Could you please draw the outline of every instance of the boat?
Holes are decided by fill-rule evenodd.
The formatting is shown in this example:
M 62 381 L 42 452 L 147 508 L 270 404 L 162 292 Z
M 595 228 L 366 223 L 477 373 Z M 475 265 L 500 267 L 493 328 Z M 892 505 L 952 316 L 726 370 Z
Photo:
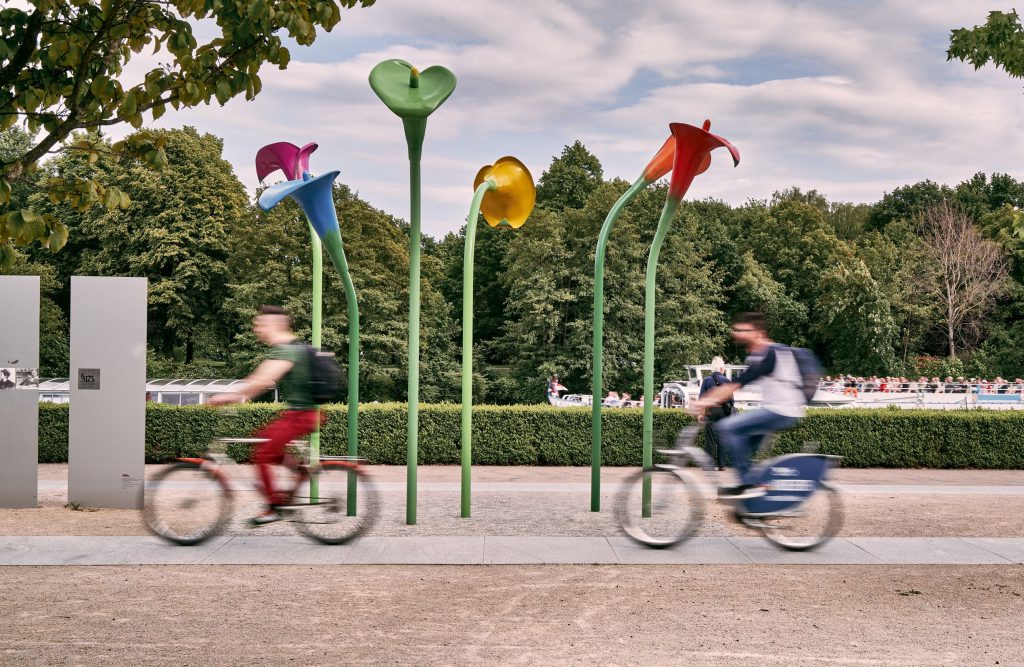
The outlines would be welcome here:
M 885 408 L 951 410 L 976 409 L 1005 410 L 1024 409 L 1024 389 L 1009 389 L 1009 383 L 998 390 L 986 385 L 971 385 L 960 383 L 930 385 L 921 389 L 917 383 L 908 383 L 890 391 L 880 391 L 878 386 L 869 382 L 855 388 L 840 386 L 833 382 L 822 381 L 808 406 L 812 408 L 846 409 L 851 408 Z M 655 406 L 663 408 L 687 408 L 699 395 L 701 383 L 713 372 L 710 364 L 686 365 L 687 378 L 666 381 L 657 395 Z M 747 386 L 736 392 L 734 399 L 738 410 L 756 409 L 762 402 L 761 393 L 756 386 Z M 549 395 L 549 404 L 559 407 L 591 407 L 593 398 L 588 394 Z M 723 374 L 732 381 L 747 369 L 747 365 L 727 364 Z M 605 407 L 644 407 L 641 401 L 606 401 L 602 402 Z
M 688 377 L 684 380 L 671 380 L 664 383 L 658 397 L 658 406 L 665 408 L 687 408 L 691 400 L 695 400 L 699 395 L 702 382 L 711 375 L 713 368 L 710 364 L 686 365 Z M 835 391 L 819 386 L 808 407 L 817 407 L 838 408 L 850 406 L 856 401 L 855 397 L 844 393 L 840 390 Z M 760 391 L 755 385 L 742 388 L 734 394 L 734 400 L 738 410 L 757 408 L 763 399 Z M 727 364 L 724 369 L 724 375 L 731 380 L 742 374 L 748 367 L 747 365 Z

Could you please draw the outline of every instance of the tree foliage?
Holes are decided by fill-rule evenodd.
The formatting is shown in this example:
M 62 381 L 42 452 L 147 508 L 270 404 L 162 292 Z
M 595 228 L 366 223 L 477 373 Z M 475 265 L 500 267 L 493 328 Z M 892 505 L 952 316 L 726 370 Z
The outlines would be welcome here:
M 103 155 L 127 154 L 157 169 L 168 163 L 162 136 L 144 130 L 111 145 L 103 141 L 96 132 L 105 127 L 125 123 L 140 129 L 146 114 L 155 121 L 170 107 L 177 109 L 216 102 L 222 105 L 239 94 L 251 101 L 261 90 L 260 68 L 268 63 L 285 69 L 291 56 L 281 39 L 287 37 L 305 46 L 316 40 L 318 28 L 329 31 L 340 21 L 340 8 L 373 5 L 373 0 L 28 0 L 25 6 L 9 6 L 0 11 L 0 131 L 23 123 L 32 139 L 14 152 L 0 156 L 0 269 L 13 263 L 13 247 L 37 240 L 54 251 L 63 246 L 69 232 L 57 216 L 30 208 L 12 206 L 12 189 L 22 179 L 43 190 L 54 203 L 63 202 L 80 211 L 98 202 L 111 210 L 127 208 L 129 200 L 122 189 L 84 172 L 73 179 L 52 177 L 37 182 L 33 175 L 42 157 L 62 147 L 81 152 L 92 165 Z M 132 58 L 159 57 L 166 50 L 169 62 L 152 65 L 136 83 L 125 79 L 125 67 Z M 201 42 L 196 36 L 198 25 L 216 27 L 210 39 Z M 64 145 L 74 132 L 87 131 Z
M 955 59 L 968 62 L 978 69 L 991 62 L 1008 73 L 1012 77 L 1024 77 L 1024 28 L 1016 11 L 1005 12 L 999 11 L 991 11 L 985 24 L 969 28 L 959 28 L 951 31 L 950 46 L 947 52 L 948 61 Z
M 923 181 L 900 186 L 871 205 L 832 201 L 820 192 L 782 189 L 769 200 L 734 206 L 716 200 L 684 201 L 665 240 L 657 272 L 656 382 L 684 377 L 686 364 L 706 363 L 715 354 L 742 363 L 745 353 L 728 342 L 727 325 L 737 312 L 757 309 L 767 314 L 775 340 L 814 348 L 832 373 L 1021 375 L 1024 364 L 1024 239 L 1015 233 L 1014 220 L 1024 200 L 1024 184 L 1005 174 L 976 174 L 953 186 Z M 189 128 L 149 133 L 164 143 L 170 166 L 157 173 L 136 157 L 111 158 L 103 151 L 93 164 L 81 151 L 66 152 L 39 169 L 39 177 L 75 179 L 89 172 L 132 198 L 127 208 L 72 210 L 36 191 L 16 191 L 24 205 L 60 215 L 71 233 L 66 251 L 54 254 L 38 246 L 17 250 L 15 271 L 43 275 L 43 366 L 56 376 L 67 374 L 67 289 L 71 274 L 144 275 L 150 280 L 151 372 L 180 376 L 240 376 L 266 356 L 266 348 L 251 332 L 251 318 L 261 303 L 283 304 L 293 314 L 299 336 L 309 339 L 311 315 L 311 256 L 308 225 L 298 207 L 288 200 L 268 213 L 258 208 L 222 157 L 220 139 Z M 477 402 L 544 402 L 544 378 L 556 372 L 571 391 L 587 392 L 590 386 L 594 250 L 607 211 L 629 185 L 622 180 L 594 180 L 601 163 L 581 144 L 568 146 L 543 174 L 563 174 L 583 162 L 585 188 L 568 182 L 517 231 L 479 227 L 476 259 L 474 396 Z M 406 367 L 408 223 L 377 209 L 339 182 L 332 191 L 361 313 L 361 396 L 364 402 L 405 400 Z M 665 185 L 649 187 L 624 208 L 611 236 L 606 258 L 604 388 L 639 395 L 642 385 L 644 282 L 648 254 L 665 198 Z M 421 398 L 428 401 L 458 401 L 464 228 L 439 240 L 423 237 Z M 326 261 L 323 345 L 345 361 L 348 327 L 344 290 L 330 263 Z M 955 228 L 932 229 L 921 221 L 944 207 L 957 212 Z M 950 348 L 948 294 L 966 308 L 954 324 L 954 346 Z M 960 263 L 945 261 L 940 240 L 961 248 Z M 989 254 L 997 261 L 987 278 L 968 272 L 984 267 Z M 26 136 L 2 136 L 5 141 L 24 144 Z M 982 294 L 975 289 L 986 284 L 997 288 Z

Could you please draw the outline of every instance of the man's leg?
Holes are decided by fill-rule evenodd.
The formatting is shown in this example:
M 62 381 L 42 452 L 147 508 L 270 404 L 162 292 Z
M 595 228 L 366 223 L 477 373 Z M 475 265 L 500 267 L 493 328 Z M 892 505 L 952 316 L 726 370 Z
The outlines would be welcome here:
M 268 439 L 259 445 L 254 457 L 263 486 L 268 505 L 276 501 L 273 482 L 273 465 L 279 464 L 283 461 L 288 443 L 297 438 L 309 433 L 314 429 L 316 422 L 316 411 L 288 410 L 260 430 L 255 437 Z
M 796 418 L 783 416 L 765 409 L 758 409 L 738 415 L 730 416 L 716 424 L 720 443 L 726 447 L 730 454 L 741 484 L 750 484 L 749 475 L 753 459 L 765 436 L 771 433 L 788 428 L 796 423 Z
M 709 421 L 705 424 L 705 439 L 707 452 L 720 469 L 724 467 L 724 454 L 715 426 L 717 422 Z

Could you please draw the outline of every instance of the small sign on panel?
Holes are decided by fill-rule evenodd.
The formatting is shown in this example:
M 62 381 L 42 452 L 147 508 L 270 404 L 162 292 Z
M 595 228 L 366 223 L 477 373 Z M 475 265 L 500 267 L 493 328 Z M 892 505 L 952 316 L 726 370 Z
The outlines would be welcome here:
M 78 369 L 78 389 L 83 390 L 83 389 L 96 390 L 100 390 L 100 379 L 101 369 L 83 369 Z

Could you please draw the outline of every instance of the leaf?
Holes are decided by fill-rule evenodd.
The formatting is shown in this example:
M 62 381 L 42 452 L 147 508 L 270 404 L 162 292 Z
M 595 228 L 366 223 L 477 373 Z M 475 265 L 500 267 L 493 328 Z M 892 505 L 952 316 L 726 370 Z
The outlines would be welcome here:
M 62 249 L 66 244 L 69 236 L 69 228 L 64 224 L 60 222 L 54 222 L 50 228 L 50 233 L 47 239 L 47 247 L 51 252 L 55 253 Z
M 7 273 L 13 269 L 15 261 L 15 251 L 13 246 L 8 243 L 0 246 L 0 272 Z

